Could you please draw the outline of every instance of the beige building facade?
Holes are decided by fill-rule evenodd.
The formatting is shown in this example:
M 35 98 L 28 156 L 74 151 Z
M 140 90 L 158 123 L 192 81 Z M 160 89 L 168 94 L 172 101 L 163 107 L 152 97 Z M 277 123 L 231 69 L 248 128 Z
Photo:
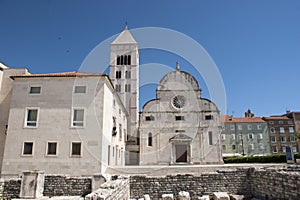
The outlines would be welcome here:
M 156 99 L 150 101 L 143 106 L 140 116 L 140 125 L 139 129 L 140 135 L 140 165 L 158 165 L 189 164 L 218 164 L 222 163 L 222 158 L 220 146 L 220 112 L 214 103 L 207 99 L 201 97 L 201 90 L 196 79 L 188 73 L 180 70 L 177 63 L 176 71 L 172 71 L 163 77 L 158 86 L 156 92 Z
M 12 76 L 13 82 L 13 91 L 12 93 L 5 148 L 2 169 L 2 177 L 9 177 L 18 176 L 23 170 L 41 170 L 48 174 L 68 174 L 74 176 L 79 176 L 92 175 L 98 173 L 105 175 L 106 166 L 123 166 L 125 162 L 125 142 L 128 126 L 128 114 L 121 101 L 115 91 L 112 84 L 107 75 L 99 74 L 75 72 L 68 73 L 23 75 Z

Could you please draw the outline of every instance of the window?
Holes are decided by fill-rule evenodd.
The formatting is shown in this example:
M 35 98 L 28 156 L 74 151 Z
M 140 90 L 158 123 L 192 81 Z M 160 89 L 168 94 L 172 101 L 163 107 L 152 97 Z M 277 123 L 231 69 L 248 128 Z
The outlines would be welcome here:
M 234 140 L 235 140 L 235 134 L 231 134 L 231 139 Z
M 175 116 L 175 120 L 178 121 L 183 121 L 184 120 L 184 116 Z
M 236 149 L 236 145 L 232 145 L 232 150 L 235 150 Z
M 261 130 L 262 129 L 262 125 L 258 124 L 257 127 L 258 130 Z
M 226 149 L 226 145 L 222 145 L 222 150 L 225 151 Z
M 116 117 L 113 117 L 113 123 L 112 136 L 116 136 L 117 134 L 117 128 Z
M 293 142 L 295 142 L 295 138 L 292 134 L 290 137 L 290 141 Z
M 48 142 L 47 145 L 47 155 L 57 155 L 57 142 Z
M 213 120 L 213 115 L 206 115 L 205 118 L 205 120 Z
M 292 121 L 288 121 L 288 124 L 293 124 L 293 122 Z
M 280 133 L 284 133 L 285 132 L 284 127 L 280 127 Z
M 121 85 L 117 84 L 116 83 L 115 88 L 116 92 L 121 92 Z
M 152 146 L 152 142 L 153 138 L 152 137 L 152 133 L 149 133 L 148 136 L 148 146 Z
M 297 147 L 296 146 L 292 146 L 292 150 L 295 154 L 297 151 Z
M 119 141 L 122 141 L 122 124 L 119 124 Z
M 33 155 L 33 142 L 24 142 L 23 147 L 23 155 Z
M 129 84 L 125 84 L 125 92 L 131 92 L 131 85 Z
M 283 121 L 279 121 L 279 124 L 283 124 Z
M 234 124 L 230 124 L 230 130 L 235 130 L 235 125 Z
M 83 127 L 84 123 L 84 109 L 74 109 L 73 112 L 73 117 L 72 126 L 75 127 Z
M 263 134 L 262 133 L 258 133 L 257 138 L 259 140 L 263 139 Z
M 249 146 L 248 146 L 250 150 L 254 150 L 254 144 L 249 144 Z
M 121 79 L 121 71 L 116 71 L 116 79 Z
M 71 147 L 71 156 L 81 156 L 81 150 L 82 152 L 81 147 L 81 142 L 72 142 Z
M 74 93 L 86 93 L 86 86 L 75 86 L 74 91 Z
M 286 137 L 284 136 L 280 136 L 280 141 L 282 142 L 286 142 Z
M 131 65 L 131 55 L 120 55 L 122 56 L 117 56 L 117 65 Z
M 294 133 L 294 127 L 289 127 L 289 133 Z
M 146 116 L 145 119 L 147 121 L 154 121 L 154 116 L 150 115 L 152 116 Z
M 242 130 L 242 125 L 238 125 L 238 130 Z
M 270 133 L 275 133 L 275 128 L 273 127 L 270 128 Z
M 31 94 L 40 94 L 41 92 L 41 87 L 39 86 L 31 86 L 29 92 Z
M 221 139 L 224 140 L 226 139 L 226 135 L 225 134 L 221 134 Z
M 272 151 L 273 153 L 277 153 L 278 151 L 277 152 L 277 147 L 276 146 L 272 146 Z
M 28 127 L 37 127 L 38 111 L 38 109 L 36 108 L 28 108 L 26 112 L 26 119 L 25 126 Z
M 252 130 L 252 125 L 250 124 L 248 124 L 247 127 L 248 130 Z
M 282 150 L 285 154 L 286 150 L 286 146 L 282 146 Z
M 125 77 L 126 79 L 130 79 L 131 77 L 131 71 L 125 71 Z
M 276 143 L 276 136 L 271 136 L 271 141 L 272 143 Z
M 274 121 L 269 121 L 269 124 L 274 124 Z
M 211 131 L 208 132 L 209 140 L 209 145 L 213 145 L 213 136 Z
M 251 133 L 248 134 L 248 139 L 251 140 L 254 138 L 253 134 Z
M 259 145 L 259 149 L 262 150 L 264 149 L 264 144 L 262 143 L 257 144 Z

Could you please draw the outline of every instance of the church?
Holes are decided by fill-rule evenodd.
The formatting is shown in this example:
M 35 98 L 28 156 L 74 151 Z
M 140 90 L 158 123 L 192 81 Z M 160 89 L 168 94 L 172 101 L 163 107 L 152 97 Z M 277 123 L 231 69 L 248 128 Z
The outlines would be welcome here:
M 105 175 L 107 167 L 131 165 L 181 165 L 204 164 L 222 164 L 222 158 L 220 146 L 220 133 L 221 129 L 220 112 L 217 107 L 212 101 L 201 97 L 201 89 L 196 79 L 190 74 L 181 70 L 177 62 L 175 70 L 165 75 L 159 83 L 156 92 L 156 98 L 147 102 L 139 111 L 139 53 L 138 44 L 133 37 L 126 26 L 110 45 L 110 70 L 109 75 L 89 72 L 69 72 L 45 74 L 32 74 L 26 69 L 14 69 L 0 64 L 0 106 L 1 112 L 0 125 L 1 129 L 0 140 L 3 145 L 0 148 L 0 168 L 1 177 L 16 177 L 26 170 L 41 170 L 48 174 L 68 174 L 72 176 L 86 176 L 100 173 Z

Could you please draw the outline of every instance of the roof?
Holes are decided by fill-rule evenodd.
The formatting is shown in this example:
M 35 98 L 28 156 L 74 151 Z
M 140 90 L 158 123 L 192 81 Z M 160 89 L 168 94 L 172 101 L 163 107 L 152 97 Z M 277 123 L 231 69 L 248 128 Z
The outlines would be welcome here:
M 268 117 L 263 117 L 263 119 L 268 120 L 288 120 L 290 119 L 286 116 L 270 116 Z
M 111 44 L 137 44 L 137 43 L 126 26 L 125 28 L 119 35 Z
M 228 115 L 222 115 L 221 118 L 222 122 L 225 123 L 265 123 L 265 121 L 260 117 L 232 117 Z
M 12 75 L 11 77 L 12 79 L 19 78 L 25 78 L 42 77 L 74 77 L 91 76 L 106 76 L 105 74 L 97 73 L 85 72 L 81 72 L 73 71 L 71 72 L 64 72 L 58 73 L 40 74 L 30 74 L 16 75 Z
M 1 70 L 5 69 L 10 68 L 4 64 L 0 62 L 0 70 Z

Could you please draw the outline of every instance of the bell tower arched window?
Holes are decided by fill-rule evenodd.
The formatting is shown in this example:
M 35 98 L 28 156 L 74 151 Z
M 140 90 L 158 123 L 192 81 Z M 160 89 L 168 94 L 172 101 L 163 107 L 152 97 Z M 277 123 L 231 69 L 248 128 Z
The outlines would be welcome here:
M 152 135 L 152 133 L 149 133 L 148 136 L 148 146 L 152 146 L 153 141 L 151 140 L 153 140 Z
M 117 57 L 117 65 L 131 65 L 131 55 L 120 55 L 118 56 Z

